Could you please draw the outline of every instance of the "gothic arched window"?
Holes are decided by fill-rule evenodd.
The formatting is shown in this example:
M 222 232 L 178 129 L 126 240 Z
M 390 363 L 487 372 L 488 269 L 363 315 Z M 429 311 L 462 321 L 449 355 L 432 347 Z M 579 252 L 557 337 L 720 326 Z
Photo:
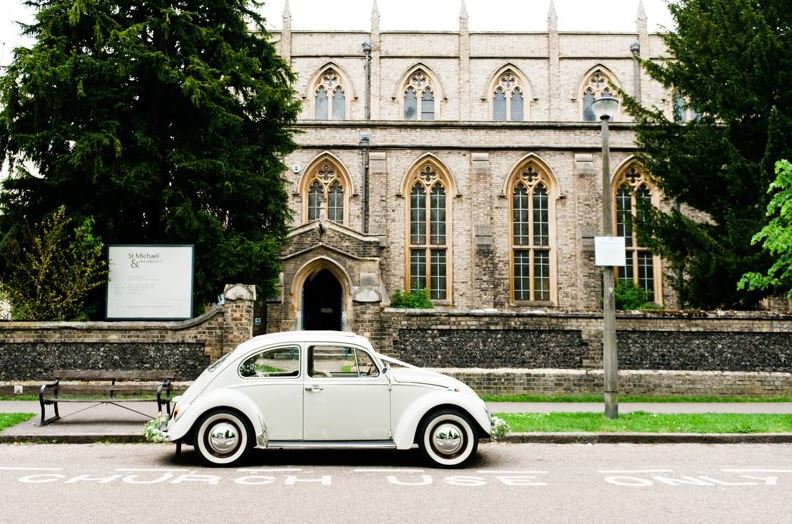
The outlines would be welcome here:
M 614 96 L 615 90 L 613 81 L 609 77 L 602 69 L 597 68 L 590 74 L 583 87 L 582 96 L 582 117 L 584 121 L 592 122 L 596 121 L 596 116 L 592 109 L 592 105 L 595 100 L 603 96 Z
M 405 120 L 434 120 L 435 116 L 435 102 L 434 93 L 428 75 L 420 68 L 412 72 L 404 90 L 404 116 Z M 420 113 L 418 110 L 418 99 L 420 96 Z
M 662 303 L 660 261 L 648 248 L 639 245 L 637 236 L 633 223 L 636 217 L 650 206 L 656 198 L 649 183 L 646 171 L 637 162 L 633 162 L 614 177 L 614 197 L 615 201 L 614 210 L 616 216 L 615 225 L 615 234 L 625 238 L 626 254 L 626 265 L 618 268 L 618 278 L 622 281 L 631 282 L 645 291 L 649 301 Z
M 303 196 L 305 201 L 305 221 L 319 220 L 323 218 L 338 223 L 344 223 L 345 217 L 347 187 L 344 178 L 334 163 L 327 161 L 322 161 L 309 174 L 308 179 L 305 185 L 307 194 Z
M 409 180 L 407 187 L 409 191 L 407 215 L 409 223 L 407 277 L 406 287 L 410 289 L 428 289 L 431 300 L 448 300 L 450 296 L 449 260 L 450 236 L 448 231 L 449 189 L 446 177 L 440 174 L 437 167 L 429 161 L 421 165 Z
M 554 243 L 551 227 L 554 201 L 550 197 L 550 178 L 535 162 L 530 162 L 519 169 L 512 178 L 511 189 L 511 265 L 512 301 L 553 301 L 553 283 L 551 278 L 554 252 Z
M 346 97 L 343 85 L 341 83 L 339 74 L 333 67 L 328 67 L 318 76 L 314 92 L 314 118 L 317 120 L 344 120 L 346 116 Z
M 492 116 L 493 120 L 498 121 L 524 121 L 524 95 L 517 76 L 511 69 L 507 69 L 499 75 L 493 92 L 492 105 L 493 109 Z

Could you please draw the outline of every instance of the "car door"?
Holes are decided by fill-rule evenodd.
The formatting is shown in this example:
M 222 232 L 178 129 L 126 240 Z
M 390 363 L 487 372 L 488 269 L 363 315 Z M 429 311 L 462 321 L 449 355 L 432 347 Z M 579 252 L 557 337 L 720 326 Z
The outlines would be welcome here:
M 307 348 L 307 368 L 305 376 L 303 396 L 304 414 L 304 440 L 309 441 L 360 441 L 387 440 L 391 439 L 390 416 L 390 385 L 388 377 L 380 370 L 371 355 L 364 349 L 350 345 L 332 344 L 314 344 Z
M 257 405 L 264 419 L 268 440 L 301 440 L 303 431 L 303 378 L 301 374 L 301 348 L 295 344 L 281 346 L 263 349 L 244 359 L 238 367 L 239 383 L 234 388 L 246 395 Z

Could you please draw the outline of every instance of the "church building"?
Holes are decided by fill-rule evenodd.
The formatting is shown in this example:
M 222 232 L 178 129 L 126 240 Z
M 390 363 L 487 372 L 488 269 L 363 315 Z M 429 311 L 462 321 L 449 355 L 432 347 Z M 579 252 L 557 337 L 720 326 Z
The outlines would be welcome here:
M 303 103 L 296 140 L 300 148 L 284 160 L 293 221 L 283 256 L 282 293 L 266 306 L 267 331 L 298 329 L 341 329 L 359 331 L 388 306 L 393 292 L 425 287 L 436 311 L 596 311 L 601 308 L 602 272 L 594 263 L 594 237 L 602 234 L 602 136 L 591 104 L 599 97 L 627 92 L 645 105 L 663 107 L 670 117 L 676 109 L 673 96 L 641 70 L 638 59 L 660 60 L 665 48 L 659 35 L 649 33 L 643 5 L 639 1 L 635 33 L 559 32 L 556 11 L 550 1 L 546 32 L 470 32 L 464 1 L 460 11 L 458 32 L 381 31 L 377 4 L 372 7 L 370 31 L 293 31 L 287 2 L 281 30 L 272 33 L 280 52 L 297 75 L 296 90 Z M 629 220 L 641 200 L 668 206 L 637 159 L 632 119 L 620 108 L 609 126 L 613 234 L 626 238 L 626 263 L 617 276 L 645 289 L 651 301 L 669 306 L 676 304 L 663 261 L 638 243 Z

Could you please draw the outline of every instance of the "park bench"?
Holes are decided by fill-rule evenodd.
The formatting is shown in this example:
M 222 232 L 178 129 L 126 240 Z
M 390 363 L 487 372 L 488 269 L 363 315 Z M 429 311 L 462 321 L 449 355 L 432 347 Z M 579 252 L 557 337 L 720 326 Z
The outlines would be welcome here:
M 172 381 L 176 373 L 172 370 L 54 370 L 54 382 L 43 384 L 40 389 L 39 398 L 41 410 L 41 427 L 61 418 L 58 407 L 60 402 L 93 402 L 88 406 L 65 416 L 70 416 L 102 404 L 111 404 L 145 416 L 149 415 L 117 402 L 156 402 L 158 413 L 165 404 L 168 416 L 171 411 Z M 45 405 L 54 405 L 54 415 L 49 418 L 45 416 Z M 119 395 L 132 397 L 120 399 Z

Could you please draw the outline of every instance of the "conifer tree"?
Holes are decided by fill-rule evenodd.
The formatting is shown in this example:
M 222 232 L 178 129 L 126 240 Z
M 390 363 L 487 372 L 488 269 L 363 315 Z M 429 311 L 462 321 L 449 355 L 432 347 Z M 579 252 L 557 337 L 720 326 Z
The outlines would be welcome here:
M 17 270 L 2 254 L 19 250 L 7 249 L 23 241 L 23 231 L 63 205 L 74 220 L 92 219 L 103 243 L 195 244 L 195 304 L 213 302 L 226 282 L 256 283 L 265 294 L 271 290 L 278 270 L 278 253 L 285 236 L 288 211 L 281 158 L 295 149 L 292 128 L 299 110 L 291 85 L 295 78 L 268 38 L 257 0 L 29 0 L 36 11 L 35 21 L 23 31 L 36 41 L 31 48 L 18 48 L 0 81 L 0 151 L 12 165 L 12 176 L 4 182 L 0 199 L 0 279 Z
M 669 214 L 655 210 L 637 224 L 642 241 L 664 257 L 683 279 L 675 284 L 684 304 L 697 307 L 751 308 L 770 290 L 737 290 L 737 283 L 745 272 L 763 271 L 771 265 L 768 255 L 750 240 L 761 229 L 768 200 L 767 189 L 772 178 L 775 160 L 792 157 L 792 16 L 788 0 L 683 0 L 668 4 L 677 28 L 663 36 L 670 59 L 658 62 L 643 62 L 648 73 L 675 94 L 675 120 L 668 120 L 659 108 L 644 109 L 627 97 L 627 108 L 638 118 L 637 137 L 643 160 L 664 193 L 676 205 Z M 695 117 L 689 121 L 679 120 L 682 112 Z M 702 213 L 684 213 L 687 207 Z

